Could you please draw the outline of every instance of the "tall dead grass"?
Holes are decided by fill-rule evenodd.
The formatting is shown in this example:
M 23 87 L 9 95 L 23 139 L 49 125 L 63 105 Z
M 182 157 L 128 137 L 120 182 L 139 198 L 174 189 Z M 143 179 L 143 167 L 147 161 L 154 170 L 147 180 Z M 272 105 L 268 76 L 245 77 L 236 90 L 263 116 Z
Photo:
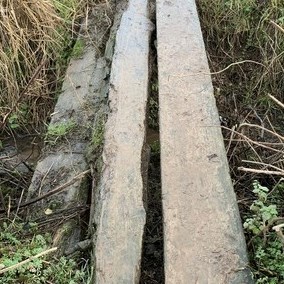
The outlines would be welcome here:
M 47 116 L 51 109 L 54 99 L 61 71 L 60 68 L 63 68 L 65 56 L 64 52 L 70 38 L 69 28 L 74 26 L 74 20 L 83 5 L 77 0 L 28 0 L 0 0 L 0 89 L 1 93 L 0 100 L 0 131 L 16 129 L 22 132 L 28 132 L 33 128 L 37 127 Z
M 227 145 L 228 153 L 233 177 L 236 182 L 236 189 L 241 192 L 245 188 L 250 188 L 253 179 L 260 179 L 263 184 L 273 187 L 283 174 L 284 164 L 283 152 L 284 148 L 283 140 L 284 130 L 284 113 L 280 103 L 284 101 L 284 34 L 283 30 L 284 24 L 284 0 L 263 1 L 251 0 L 197 0 L 205 40 L 207 47 L 209 61 L 213 74 L 213 81 L 216 93 L 217 102 L 221 116 L 226 118 L 224 134 Z M 217 72 L 223 68 L 225 72 Z

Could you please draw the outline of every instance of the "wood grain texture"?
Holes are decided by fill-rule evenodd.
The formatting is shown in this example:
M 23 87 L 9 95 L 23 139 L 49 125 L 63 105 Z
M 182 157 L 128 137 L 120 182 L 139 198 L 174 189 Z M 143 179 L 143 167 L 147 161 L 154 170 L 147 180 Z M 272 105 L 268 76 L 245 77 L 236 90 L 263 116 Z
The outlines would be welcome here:
M 97 232 L 94 249 L 95 267 L 94 283 L 120 284 L 139 283 L 142 242 L 146 215 L 143 203 L 143 196 L 142 159 L 145 140 L 145 122 L 148 91 L 148 58 L 150 33 L 152 28 L 148 16 L 148 5 L 147 0 L 130 0 L 127 10 L 123 15 L 117 34 L 111 74 L 109 97 L 110 105 L 110 112 L 106 126 L 104 151 L 103 152 L 104 168 L 100 188 L 99 202 L 100 212 L 97 217 Z
M 160 133 L 161 143 L 162 188 L 164 221 L 165 277 L 168 284 L 191 284 L 251 283 L 250 272 L 246 269 L 247 259 L 245 242 L 235 195 L 230 177 L 219 121 L 218 111 L 216 107 L 211 79 L 195 3 L 193 0 L 157 0 L 157 38 L 159 82 Z

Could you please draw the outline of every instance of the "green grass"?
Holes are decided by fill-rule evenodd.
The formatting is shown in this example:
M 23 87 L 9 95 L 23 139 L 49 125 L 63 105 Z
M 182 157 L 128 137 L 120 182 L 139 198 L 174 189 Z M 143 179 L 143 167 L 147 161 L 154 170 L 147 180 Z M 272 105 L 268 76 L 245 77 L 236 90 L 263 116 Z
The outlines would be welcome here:
M 284 70 L 284 34 L 271 23 L 272 21 L 283 26 L 284 4 L 284 0 L 268 1 L 263 1 L 262 6 L 259 1 L 249 0 L 219 0 L 213 1 L 203 0 L 199 0 L 198 3 L 205 39 L 208 43 L 210 62 L 215 63 L 218 57 L 218 64 L 211 65 L 212 72 L 219 71 L 230 64 L 247 60 L 255 61 L 255 63 L 249 62 L 234 65 L 226 74 L 230 73 L 230 79 L 228 82 L 227 90 L 221 90 L 226 94 L 232 91 L 237 92 L 238 98 L 244 103 L 253 103 L 265 100 L 268 93 L 272 94 L 283 100 L 283 94 L 282 89 L 284 81 L 282 74 Z M 214 77 L 218 80 L 222 80 L 224 73 Z
M 93 131 L 92 140 L 91 142 L 93 147 L 95 148 L 102 147 L 104 138 L 104 135 L 105 123 L 103 119 L 99 119 L 97 124 L 95 126 Z
M 85 43 L 82 39 L 78 39 L 75 44 L 72 51 L 71 56 L 73 58 L 80 58 L 82 56 L 85 49 Z

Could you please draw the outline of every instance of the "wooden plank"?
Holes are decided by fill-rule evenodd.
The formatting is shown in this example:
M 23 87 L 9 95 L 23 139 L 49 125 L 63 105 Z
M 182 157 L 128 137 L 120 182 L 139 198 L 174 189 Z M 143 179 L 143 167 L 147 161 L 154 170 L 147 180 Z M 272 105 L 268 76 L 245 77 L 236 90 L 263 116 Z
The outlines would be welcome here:
M 112 66 L 109 95 L 110 111 L 105 132 L 105 142 L 103 154 L 104 166 L 100 188 L 100 194 L 98 203 L 99 213 L 96 217 L 97 229 L 94 251 L 95 265 L 93 283 L 139 283 L 142 243 L 145 221 L 145 210 L 143 204 L 142 156 L 145 138 L 145 122 L 148 91 L 148 58 L 150 33 L 152 29 L 148 17 L 148 5 L 147 0 L 129 0 L 127 11 L 123 14 L 116 38 L 116 44 Z
M 200 25 L 194 0 L 157 0 L 157 35 L 158 57 L 161 154 L 164 231 L 165 275 L 166 283 L 188 284 L 193 283 L 207 284 L 234 283 L 251 283 L 250 272 L 246 269 L 247 261 L 245 242 L 235 195 L 230 177 L 213 91 Z

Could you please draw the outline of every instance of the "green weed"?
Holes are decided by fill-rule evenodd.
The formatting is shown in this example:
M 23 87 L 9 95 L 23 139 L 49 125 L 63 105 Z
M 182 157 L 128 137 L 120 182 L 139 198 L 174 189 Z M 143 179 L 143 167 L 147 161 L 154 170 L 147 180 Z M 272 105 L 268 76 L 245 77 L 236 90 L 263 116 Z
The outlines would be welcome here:
M 64 137 L 67 137 L 65 136 L 76 127 L 76 123 L 73 121 L 67 121 L 69 122 L 65 122 L 54 124 L 50 124 L 48 127 L 48 128 L 45 139 L 46 142 L 52 145 L 55 145 L 58 140 Z
M 85 48 L 85 43 L 82 39 L 78 39 L 75 44 L 72 51 L 71 57 L 74 58 L 79 58 L 83 55 Z
M 258 181 L 254 181 L 253 186 L 253 192 L 256 197 L 256 199 L 251 206 L 250 209 L 251 214 L 247 217 L 244 223 L 244 228 L 251 237 L 250 243 L 253 249 L 251 250 L 250 257 L 254 270 L 254 274 L 256 279 L 256 283 L 264 283 L 271 284 L 282 283 L 284 280 L 284 266 L 283 241 L 271 227 L 278 222 L 284 220 L 284 219 L 279 217 L 278 209 L 276 204 L 272 204 L 273 196 L 270 196 L 268 188 L 260 185 Z
M 160 154 L 160 141 L 154 141 L 154 142 L 150 144 L 151 152 L 154 154 Z
M 96 120 L 95 124 L 93 128 L 92 140 L 91 141 L 91 146 L 93 149 L 94 150 L 102 147 L 104 140 L 105 125 L 105 121 L 104 114 L 100 114 Z
M 75 260 L 62 257 L 58 259 L 47 254 L 46 256 L 33 259 L 33 260 L 14 269 L 9 270 L 0 275 L 0 284 L 8 284 L 21 283 L 34 284 L 55 283 L 66 284 L 87 283 L 87 273 L 84 269 L 79 269 Z M 38 233 L 36 226 L 29 226 L 29 232 L 26 231 L 25 225 L 16 223 L 11 223 L 9 226 L 5 221 L 0 227 L 0 241 L 1 245 L 0 250 L 0 274 L 2 269 L 8 268 L 13 265 L 17 264 L 46 250 L 51 246 L 51 237 L 48 235 L 42 235 Z M 24 238 L 23 236 L 28 233 L 33 233 L 33 238 Z
M 20 126 L 18 122 L 18 116 L 15 112 L 14 114 L 10 115 L 8 119 L 8 124 L 10 128 L 15 129 L 19 127 Z

